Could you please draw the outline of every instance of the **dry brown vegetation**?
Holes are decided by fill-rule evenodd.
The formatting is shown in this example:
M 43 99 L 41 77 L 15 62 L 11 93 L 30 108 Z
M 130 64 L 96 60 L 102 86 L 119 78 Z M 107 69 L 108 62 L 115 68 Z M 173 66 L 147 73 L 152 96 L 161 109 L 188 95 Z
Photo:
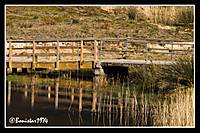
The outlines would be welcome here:
M 104 8 L 92 6 L 79 6 L 75 7 L 65 6 L 6 6 L 6 34 L 8 39 L 39 39 L 66 38 L 97 37 L 101 38 L 108 37 L 132 37 L 137 36 L 157 38 L 177 39 L 186 39 L 193 40 L 193 26 L 177 26 L 177 24 L 192 23 L 194 15 L 193 11 L 193 7 L 167 7 L 163 6 L 159 7 L 155 6 L 125 7 Z
M 129 19 L 144 20 L 154 23 L 158 24 L 173 25 L 181 25 L 186 24 L 193 23 L 194 19 L 194 16 L 193 7 L 189 6 L 182 7 L 168 6 L 149 6 L 143 7 L 145 6 L 141 6 L 139 7 L 129 7 L 128 9 L 128 13 Z

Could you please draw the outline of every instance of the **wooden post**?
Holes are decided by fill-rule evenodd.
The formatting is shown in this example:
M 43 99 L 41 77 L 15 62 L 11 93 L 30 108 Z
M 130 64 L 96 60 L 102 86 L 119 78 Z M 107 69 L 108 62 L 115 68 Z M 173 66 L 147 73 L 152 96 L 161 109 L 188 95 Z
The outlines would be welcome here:
M 98 43 L 96 39 L 94 42 L 94 61 L 95 65 L 98 60 Z
M 50 100 L 51 96 L 51 86 L 49 84 L 48 89 L 48 100 Z
M 72 61 L 74 58 L 74 52 L 75 42 L 73 42 L 72 45 Z
M 126 38 L 125 44 L 125 48 L 124 57 L 122 58 L 126 58 L 128 55 L 128 51 L 127 53 L 128 49 L 128 42 Z
M 34 71 L 36 62 L 35 50 L 36 44 L 34 40 L 33 42 L 33 50 L 32 63 L 32 68 Z
M 100 55 L 100 59 L 104 58 L 102 57 L 103 55 L 102 56 L 103 52 L 102 54 L 102 48 L 103 42 L 102 41 L 100 42 L 101 48 L 99 53 Z
M 59 67 L 59 57 L 60 57 L 59 53 L 60 49 L 59 45 L 59 41 L 57 41 L 57 50 L 56 54 L 57 52 L 56 64 L 56 68 L 58 71 Z
M 25 98 L 27 99 L 28 93 L 28 86 L 29 85 L 25 84 L 24 93 Z
M 96 112 L 96 108 L 97 100 L 97 94 L 96 89 L 93 93 L 93 97 L 92 106 L 92 112 Z
M 82 82 L 80 80 L 79 87 L 79 112 L 83 111 L 82 110 L 82 88 L 83 90 L 82 86 Z
M 35 99 L 34 101 L 35 95 L 35 77 L 32 77 L 31 82 L 31 107 L 34 107 L 34 103 Z
M 74 88 L 72 88 L 71 91 L 71 103 L 73 103 L 74 99 Z
M 11 99 L 11 81 L 8 81 L 8 105 L 10 105 Z
M 82 65 L 84 60 L 83 55 L 83 44 L 84 44 L 83 40 L 81 40 L 81 44 L 80 55 L 80 64 Z
M 8 73 L 12 73 L 12 44 L 10 40 L 9 42 L 9 66 Z
M 171 42 L 172 49 L 171 53 L 172 51 L 171 56 L 171 61 L 173 57 L 173 42 Z
M 148 48 L 148 43 L 146 43 L 144 54 L 145 54 L 144 57 L 145 55 L 145 60 L 148 60 L 148 51 L 149 53 Z
M 58 98 L 59 100 L 58 91 L 59 85 L 59 81 L 57 79 L 56 83 L 55 92 L 55 109 L 59 108 L 58 107 Z
M 123 48 L 121 50 L 123 51 L 119 52 L 122 54 L 122 58 L 125 58 L 125 52 L 123 52 L 125 49 L 123 45 L 122 41 L 119 41 L 119 48 Z

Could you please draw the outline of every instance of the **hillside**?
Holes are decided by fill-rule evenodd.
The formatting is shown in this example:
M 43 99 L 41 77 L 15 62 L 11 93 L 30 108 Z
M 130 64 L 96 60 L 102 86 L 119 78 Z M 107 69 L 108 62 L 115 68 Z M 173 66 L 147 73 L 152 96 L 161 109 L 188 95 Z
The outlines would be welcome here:
M 127 8 L 108 8 L 80 6 L 76 6 L 72 7 L 68 6 L 63 7 L 59 6 L 26 6 L 6 6 L 6 34 L 7 39 L 50 39 L 69 38 L 96 37 L 100 38 L 109 37 L 132 37 L 136 36 L 156 38 L 179 39 L 193 40 L 193 26 L 184 26 L 172 25 L 160 24 L 149 21 L 141 18 L 137 19 L 131 18 Z

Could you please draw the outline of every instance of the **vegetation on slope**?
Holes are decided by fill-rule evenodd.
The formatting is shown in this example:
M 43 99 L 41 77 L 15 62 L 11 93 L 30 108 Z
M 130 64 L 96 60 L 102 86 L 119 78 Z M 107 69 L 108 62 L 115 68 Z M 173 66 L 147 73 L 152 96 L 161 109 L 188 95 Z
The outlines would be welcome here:
M 182 19 L 185 18 L 181 16 L 182 20 L 187 20 L 187 23 L 191 22 L 192 24 L 193 12 L 192 7 L 161 7 L 132 7 L 115 7 L 111 10 L 105 10 L 98 6 L 72 6 L 74 7 L 66 6 L 6 6 L 6 31 L 7 39 L 41 39 L 66 38 L 97 37 L 101 38 L 108 37 L 131 37 L 138 36 L 155 38 L 180 39 L 193 40 L 193 27 L 189 26 L 177 26 L 177 19 L 181 24 L 180 13 L 188 19 Z M 169 11 L 174 17 L 168 16 L 175 19 L 168 19 L 164 13 L 168 12 L 169 15 Z

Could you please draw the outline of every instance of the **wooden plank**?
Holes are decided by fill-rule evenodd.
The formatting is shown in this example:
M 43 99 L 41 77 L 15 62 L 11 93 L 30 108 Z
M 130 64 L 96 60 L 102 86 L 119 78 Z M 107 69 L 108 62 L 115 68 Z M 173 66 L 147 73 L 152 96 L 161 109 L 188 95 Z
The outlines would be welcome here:
M 34 54 L 30 53 L 16 53 L 11 56 L 13 57 L 30 57 Z
M 186 43 L 176 42 L 177 43 L 173 43 L 170 45 L 174 45 L 185 46 L 185 45 L 188 46 L 194 46 L 194 42 L 193 44 Z M 167 45 L 169 45 L 168 43 Z
M 91 42 L 95 40 L 100 41 L 119 41 L 132 40 L 130 39 L 135 40 L 140 40 L 153 41 L 168 42 L 172 42 L 170 41 L 177 42 L 193 42 L 193 40 L 182 40 L 168 39 L 152 38 L 145 38 L 142 36 L 140 36 L 144 38 L 141 38 L 132 37 L 120 38 L 68 38 L 60 39 L 59 42 L 80 42 L 81 40 L 86 41 L 91 41 Z M 37 42 L 57 42 L 57 40 L 55 39 L 50 39 L 46 40 L 42 39 L 40 40 L 12 40 L 13 43 L 19 43 L 23 42 L 26 43 L 30 42 L 30 43 L 34 41 Z
M 72 44 L 72 59 L 74 59 L 75 53 L 74 48 L 76 44 L 74 41 Z
M 79 65 L 78 61 L 76 62 L 60 62 L 60 67 L 58 67 L 62 70 L 78 70 L 79 69 Z
M 165 61 L 151 60 L 133 60 L 119 59 L 113 59 L 111 60 L 101 60 L 100 63 L 103 64 L 170 64 L 174 62 L 175 61 Z
M 35 49 L 55 49 L 57 47 L 55 46 L 35 46 Z M 19 48 L 14 48 L 17 49 L 32 49 L 34 47 L 30 46 L 26 46 Z M 37 42 L 35 41 L 34 41 L 35 43 Z
M 82 47 L 80 46 L 60 46 L 60 49 L 80 49 Z M 84 49 L 90 49 L 94 47 L 91 46 L 84 46 Z
M 55 62 L 38 62 L 35 64 L 35 68 L 41 68 L 54 69 L 55 67 Z
M 63 52 L 65 53 L 60 53 L 60 56 L 70 56 L 74 57 L 75 56 L 79 56 L 81 54 L 76 52 L 69 53 Z
M 188 49 L 190 50 L 184 49 L 169 49 L 169 51 L 184 51 L 185 53 L 189 52 L 193 52 L 193 49 Z
M 57 48 L 57 46 L 38 46 L 34 48 L 37 49 L 47 49 L 45 50 L 53 49 Z
M 83 48 L 84 42 L 85 41 L 81 40 L 81 44 L 80 55 L 80 64 L 82 64 L 84 60 L 83 53 Z
M 156 54 L 170 54 L 177 55 L 175 54 L 180 55 L 185 55 L 187 53 L 183 52 L 160 52 L 150 51 L 145 53 Z M 188 52 L 192 54 L 194 52 Z
M 25 50 L 32 49 L 32 46 L 27 46 L 29 47 L 13 47 L 12 50 Z M 9 49 L 8 47 L 7 49 Z
M 167 51 L 165 50 L 169 51 L 169 48 L 148 48 L 145 50 L 154 50 Z
M 98 43 L 96 39 L 94 42 L 94 61 L 95 65 L 98 60 Z
M 81 66 L 80 68 L 83 69 L 92 69 L 93 67 L 93 62 L 91 61 L 88 62 L 84 61 L 84 62 Z
M 36 44 L 34 40 L 33 42 L 33 54 L 32 59 L 33 63 L 32 61 L 33 66 L 32 64 L 32 69 L 35 69 L 36 59 L 36 55 L 35 54 L 36 48 L 35 50 Z
M 35 54 L 38 58 L 39 56 L 44 57 L 53 56 L 57 56 L 57 53 L 37 53 Z
M 12 66 L 13 64 L 13 68 L 31 68 L 31 62 L 13 62 Z
M 145 49 L 136 49 L 130 50 L 131 49 L 127 50 L 102 50 L 101 53 L 105 53 L 114 52 L 118 53 L 125 52 L 132 52 L 130 53 L 134 52 L 132 53 L 139 52 L 145 52 Z
M 12 50 L 12 43 L 13 42 L 9 41 L 9 73 L 12 73 L 12 53 L 13 55 Z
M 57 53 L 56 62 L 56 69 L 59 69 L 59 63 L 60 57 L 59 53 L 60 53 L 59 41 L 57 41 L 57 48 L 56 55 Z

